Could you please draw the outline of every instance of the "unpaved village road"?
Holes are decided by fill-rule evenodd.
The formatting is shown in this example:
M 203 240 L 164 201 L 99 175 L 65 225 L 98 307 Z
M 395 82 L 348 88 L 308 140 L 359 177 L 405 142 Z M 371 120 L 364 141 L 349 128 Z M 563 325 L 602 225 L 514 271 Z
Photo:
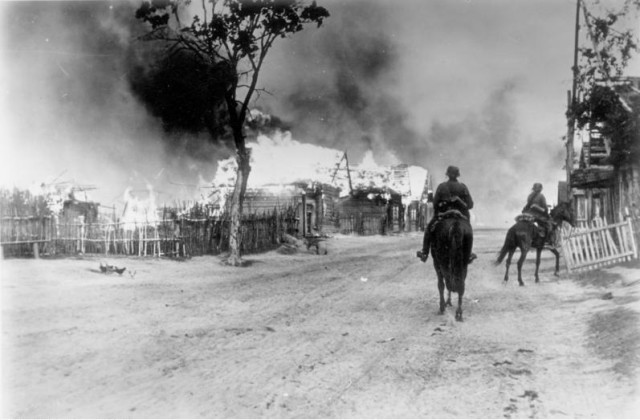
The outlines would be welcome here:
M 414 257 L 421 241 L 419 233 L 382 237 L 334 237 L 327 242 L 328 255 L 270 253 L 247 256 L 251 266 L 237 269 L 221 265 L 218 257 L 200 257 L 181 262 L 164 259 L 111 258 L 107 261 L 136 271 L 136 277 L 100 274 L 98 257 L 40 260 L 18 259 L 2 261 L 2 417 L 198 418 L 205 417 L 334 418 L 365 417 L 476 418 L 599 418 L 640 416 L 638 400 L 640 266 L 636 264 L 553 278 L 551 254 L 545 254 L 539 285 L 532 282 L 533 256 L 527 260 L 525 287 L 518 287 L 516 280 L 502 285 L 503 268 L 491 265 L 506 233 L 502 230 L 475 230 L 475 250 L 480 258 L 470 266 L 463 323 L 454 321 L 454 309 L 438 316 L 436 279 L 431 261 L 424 265 Z

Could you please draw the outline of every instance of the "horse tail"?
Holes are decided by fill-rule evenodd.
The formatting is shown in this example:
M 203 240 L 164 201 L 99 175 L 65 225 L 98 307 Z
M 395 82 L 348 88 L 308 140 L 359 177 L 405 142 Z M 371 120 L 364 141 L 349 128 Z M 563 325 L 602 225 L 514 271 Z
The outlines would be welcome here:
M 451 281 L 452 291 L 459 293 L 464 290 L 464 286 L 465 274 L 468 258 L 465 258 L 464 235 L 465 237 L 460 221 L 456 221 L 451 227 L 449 232 L 450 236 L 449 259 L 450 265 Z
M 513 229 L 509 229 L 506 235 L 504 244 L 500 251 L 494 264 L 496 266 L 502 263 L 502 262 L 510 250 L 510 249 L 514 248 L 515 244 L 515 232 Z

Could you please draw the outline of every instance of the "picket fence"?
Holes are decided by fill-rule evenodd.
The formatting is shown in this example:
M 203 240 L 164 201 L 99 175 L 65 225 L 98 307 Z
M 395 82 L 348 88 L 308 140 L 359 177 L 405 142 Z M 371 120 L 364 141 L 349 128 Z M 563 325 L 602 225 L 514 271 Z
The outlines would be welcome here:
M 623 222 L 607 224 L 600 219 L 595 219 L 589 224 L 584 227 L 571 229 L 563 232 L 561 244 L 567 267 L 569 272 L 581 272 L 600 268 L 610 265 L 627 261 L 638 258 L 638 248 L 635 236 L 634 223 L 630 217 Z
M 82 217 L 78 218 L 62 219 L 49 216 L 14 217 L 0 217 L 0 257 L 19 257 L 24 256 L 90 254 L 185 257 L 210 254 L 216 255 L 229 250 L 230 220 L 223 217 L 201 217 L 175 216 L 175 212 L 162 209 L 162 219 L 155 222 L 128 223 L 96 221 L 86 224 Z M 281 244 L 281 238 L 286 234 L 295 234 L 297 227 L 294 212 L 289 208 L 257 215 L 246 215 L 241 222 L 241 253 L 260 252 L 276 248 Z

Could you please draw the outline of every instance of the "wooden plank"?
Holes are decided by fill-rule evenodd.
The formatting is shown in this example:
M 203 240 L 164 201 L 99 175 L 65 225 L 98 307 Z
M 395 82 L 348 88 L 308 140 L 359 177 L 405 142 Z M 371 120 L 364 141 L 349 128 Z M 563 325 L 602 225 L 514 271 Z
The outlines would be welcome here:
M 591 236 L 594 232 L 590 232 L 583 236 L 585 236 L 586 250 L 585 252 L 587 261 L 592 261 L 598 259 L 595 255 L 595 250 L 594 252 L 593 245 Z
M 616 235 L 617 234 L 619 245 L 621 252 L 622 253 L 626 252 L 627 245 L 625 241 L 625 237 L 620 227 L 619 226 L 615 228 Z
M 22 244 L 47 243 L 51 242 L 50 240 L 44 239 L 38 239 L 34 240 L 25 240 L 15 241 L 5 242 L 1 242 L 0 245 L 7 245 Z
M 638 254 L 638 244 L 635 243 L 634 227 L 631 218 L 628 218 L 627 220 L 629 232 L 630 232 L 630 238 L 632 246 L 632 250 L 635 258 L 637 259 L 639 257 Z
M 633 233 L 633 225 L 630 220 L 610 225 L 603 225 L 601 221 L 595 219 L 590 227 L 572 232 L 565 238 L 563 237 L 562 247 L 568 270 L 579 272 L 602 267 L 636 258 L 638 250 Z M 617 244 L 610 232 L 615 232 L 619 240 Z
M 602 264 L 606 264 L 612 262 L 621 262 L 625 257 L 630 256 L 633 254 L 630 252 L 627 254 L 620 254 L 616 256 L 613 258 L 609 258 L 598 260 L 590 261 L 586 261 L 582 263 L 580 263 L 575 267 L 585 267 L 593 265 Z
M 570 249 L 570 254 L 572 262 L 572 267 L 576 267 L 579 261 L 578 259 L 576 243 L 575 238 L 572 238 L 568 240 L 568 244 Z

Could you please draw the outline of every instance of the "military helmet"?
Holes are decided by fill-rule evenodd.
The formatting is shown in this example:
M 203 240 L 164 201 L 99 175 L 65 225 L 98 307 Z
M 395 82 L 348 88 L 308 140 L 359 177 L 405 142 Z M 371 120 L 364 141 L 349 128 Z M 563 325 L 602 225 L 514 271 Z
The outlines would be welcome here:
M 458 167 L 454 166 L 449 166 L 446 171 L 446 175 L 450 177 L 458 177 L 460 176 L 460 172 Z

